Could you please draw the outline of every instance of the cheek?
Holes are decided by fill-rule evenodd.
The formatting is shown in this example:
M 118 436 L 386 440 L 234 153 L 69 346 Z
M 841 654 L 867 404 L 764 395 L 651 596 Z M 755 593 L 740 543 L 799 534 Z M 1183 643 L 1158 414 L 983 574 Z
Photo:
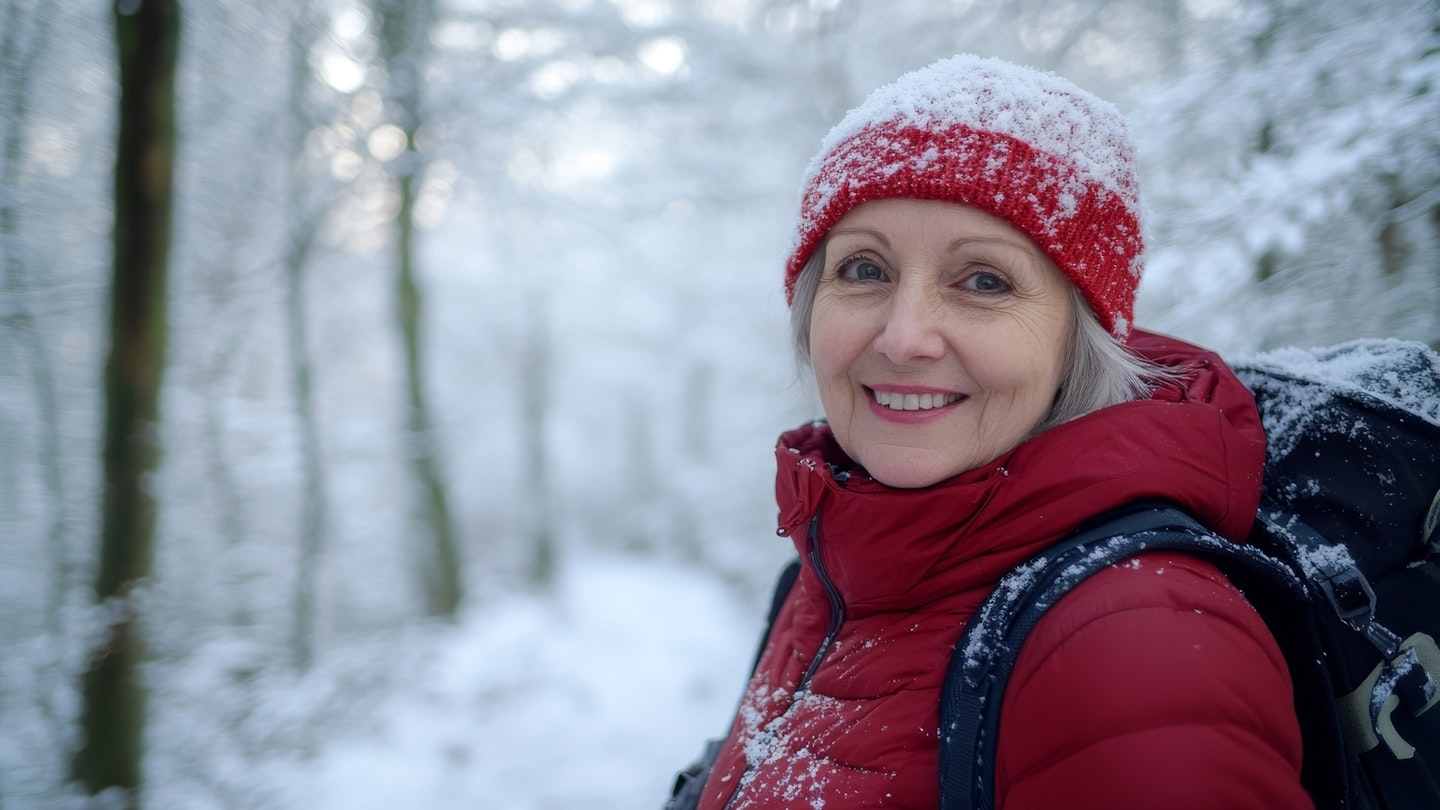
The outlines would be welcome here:
M 994 357 L 979 367 L 972 366 L 971 371 L 978 386 L 988 392 L 990 402 L 996 405 L 1023 406 L 1042 397 L 1049 386 L 1050 375 L 1048 366 L 1033 357 Z M 1018 413 L 1009 412 L 1013 416 L 1022 416 Z
M 857 333 L 850 319 L 844 317 L 833 307 L 818 299 L 812 317 L 810 332 L 811 364 L 823 389 L 828 379 L 845 375 L 858 352 L 855 346 Z
M 1067 351 L 1068 331 L 1065 313 L 1056 313 L 1052 316 L 1017 325 L 1017 329 L 995 332 L 993 340 L 979 352 L 971 352 L 975 362 L 971 367 L 978 383 L 993 392 L 1018 402 L 1035 400 L 1047 407 L 1059 387 L 1063 373 Z
M 1068 353 L 1068 329 L 1055 329 L 1035 351 L 1034 359 L 1035 365 L 1032 374 L 1032 385 L 1035 389 L 1035 396 L 1041 398 L 1045 407 L 1049 407 L 1062 384 Z

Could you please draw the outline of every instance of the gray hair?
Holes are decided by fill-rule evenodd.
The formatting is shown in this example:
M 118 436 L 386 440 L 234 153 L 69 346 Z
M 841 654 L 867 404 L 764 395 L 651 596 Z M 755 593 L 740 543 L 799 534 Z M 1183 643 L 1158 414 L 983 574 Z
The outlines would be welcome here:
M 1183 371 L 1162 366 L 1131 353 L 1102 326 L 1087 301 L 1073 284 L 1067 284 L 1072 301 L 1072 324 L 1065 376 L 1050 410 L 1029 435 L 1034 436 L 1048 429 L 1112 405 L 1149 397 L 1157 387 L 1182 375 Z M 811 357 L 810 332 L 814 302 L 823 273 L 826 247 L 823 242 L 811 254 L 796 280 L 790 316 L 791 333 L 798 367 L 808 371 Z

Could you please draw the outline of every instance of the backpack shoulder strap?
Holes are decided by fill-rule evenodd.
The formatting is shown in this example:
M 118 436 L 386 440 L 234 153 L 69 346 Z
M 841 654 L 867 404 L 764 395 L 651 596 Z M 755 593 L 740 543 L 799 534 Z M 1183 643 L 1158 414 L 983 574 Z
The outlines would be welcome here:
M 1006 685 L 1024 640 L 1051 605 L 1092 574 L 1147 550 L 1168 549 L 1236 563 L 1302 598 L 1301 586 L 1282 564 L 1249 547 L 1237 545 L 1214 535 L 1178 508 L 1166 503 L 1148 502 L 1129 505 L 1100 517 L 1004 576 L 968 622 L 954 649 L 941 694 L 939 751 L 940 803 L 941 810 L 988 810 L 994 806 L 994 768 L 1001 708 Z
M 799 576 L 801 565 L 800 557 L 795 557 L 788 562 L 778 575 L 767 616 L 765 632 L 761 635 L 759 646 L 756 651 L 752 665 L 751 672 L 752 676 L 757 668 L 782 607 Z

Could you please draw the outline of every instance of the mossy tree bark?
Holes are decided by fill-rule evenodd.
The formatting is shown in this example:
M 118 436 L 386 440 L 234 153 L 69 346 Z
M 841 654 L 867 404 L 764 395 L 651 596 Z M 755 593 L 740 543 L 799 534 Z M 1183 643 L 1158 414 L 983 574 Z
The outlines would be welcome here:
M 179 0 L 118 0 L 114 8 L 119 68 L 119 111 L 114 193 L 114 258 L 111 297 L 111 349 L 104 376 L 106 415 L 103 454 L 104 490 L 100 557 L 95 598 L 106 606 L 107 626 L 94 647 L 83 679 L 82 744 L 73 761 L 73 775 L 92 793 L 113 792 L 120 806 L 139 807 L 146 697 L 140 671 L 144 647 L 135 595 L 151 569 L 156 509 L 152 480 L 159 461 L 159 403 L 166 345 L 166 304 L 175 142 L 174 89 L 180 30 Z

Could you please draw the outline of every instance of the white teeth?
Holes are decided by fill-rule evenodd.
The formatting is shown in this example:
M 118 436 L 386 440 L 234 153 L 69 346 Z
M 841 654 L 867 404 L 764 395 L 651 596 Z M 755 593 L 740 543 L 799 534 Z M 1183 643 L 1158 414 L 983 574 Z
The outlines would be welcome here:
M 873 394 L 877 403 L 893 410 L 925 410 L 941 407 L 955 402 L 963 397 L 959 394 L 942 394 L 938 393 L 908 394 L 880 391 L 876 390 Z

